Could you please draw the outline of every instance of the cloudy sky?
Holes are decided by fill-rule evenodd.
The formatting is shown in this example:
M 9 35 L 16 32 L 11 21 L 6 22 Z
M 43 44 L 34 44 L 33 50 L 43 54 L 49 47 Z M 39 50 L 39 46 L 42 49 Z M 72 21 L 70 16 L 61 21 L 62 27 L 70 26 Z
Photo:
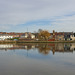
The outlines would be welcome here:
M 30 32 L 33 32 L 38 30 L 39 29 L 45 29 L 51 32 L 52 30 L 59 31 L 75 31 L 75 0 L 0 0 L 0 33 L 1 31 L 5 32 L 3 31 L 12 32 L 26 32 L 28 28 L 29 33 Z

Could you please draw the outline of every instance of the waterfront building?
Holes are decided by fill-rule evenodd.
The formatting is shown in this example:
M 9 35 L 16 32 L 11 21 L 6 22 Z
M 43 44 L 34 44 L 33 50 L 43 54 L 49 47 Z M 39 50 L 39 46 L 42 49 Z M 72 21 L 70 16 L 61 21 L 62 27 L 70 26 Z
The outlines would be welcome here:
M 14 37 L 13 36 L 6 34 L 0 34 L 0 40 L 10 39 Z
M 27 32 L 23 34 L 22 34 L 20 38 L 24 38 L 35 39 L 35 35 L 31 34 L 33 33 Z
M 59 32 L 57 33 L 56 31 L 55 36 L 55 40 L 58 41 L 63 41 L 64 39 L 64 33 L 63 32 Z
M 75 41 L 75 34 L 71 35 L 70 36 L 71 40 L 74 41 Z
M 72 36 L 73 38 L 74 33 L 72 32 L 64 32 L 64 40 L 67 41 L 71 40 Z

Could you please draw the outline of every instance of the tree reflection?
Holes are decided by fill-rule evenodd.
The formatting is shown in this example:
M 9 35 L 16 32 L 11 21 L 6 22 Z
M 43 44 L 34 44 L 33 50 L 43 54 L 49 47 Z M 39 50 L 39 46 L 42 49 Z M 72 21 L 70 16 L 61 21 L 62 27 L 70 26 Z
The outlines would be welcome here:
M 63 52 L 61 53 L 67 52 L 71 52 L 75 51 L 75 43 L 25 43 L 23 44 L 0 44 L 0 50 L 6 50 L 4 51 L 11 50 L 16 50 L 14 49 L 20 50 L 18 49 L 23 50 L 28 50 L 26 51 L 30 50 L 34 49 L 34 50 L 38 50 L 38 52 L 42 54 L 47 55 L 51 52 L 49 51 L 52 51 L 53 55 L 57 52 Z M 37 49 L 35 49 L 35 48 L 36 48 Z
M 47 44 L 39 44 L 38 49 L 39 53 L 45 54 L 45 55 L 49 54 L 50 50 L 50 46 Z

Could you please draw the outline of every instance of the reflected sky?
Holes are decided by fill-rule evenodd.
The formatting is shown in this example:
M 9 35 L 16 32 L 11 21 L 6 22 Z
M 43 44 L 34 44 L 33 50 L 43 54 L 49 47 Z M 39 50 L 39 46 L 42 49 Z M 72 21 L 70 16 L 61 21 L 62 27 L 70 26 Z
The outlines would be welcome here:
M 19 49 L 10 49 L 8 48 L 6 51 L 5 49 L 2 49 L 2 46 L 0 50 L 0 75 L 50 75 L 51 74 L 51 75 L 60 75 L 61 74 L 61 75 L 75 75 L 75 52 L 73 48 L 74 47 L 74 44 L 66 44 L 68 48 L 70 46 L 70 50 L 68 50 L 66 49 L 67 51 L 65 51 L 65 48 L 64 48 L 64 52 L 61 50 L 61 52 L 60 52 L 60 49 L 58 48 L 58 50 L 57 50 L 57 47 L 60 47 L 58 46 L 59 44 L 58 45 L 57 44 L 55 46 L 57 46 L 55 49 L 55 54 L 53 54 L 53 52 L 50 47 L 52 47 L 53 46 L 54 47 L 54 45 L 53 44 L 40 44 L 40 45 L 37 45 L 37 46 L 35 45 L 35 47 L 30 49 L 28 48 L 28 49 L 22 49 L 22 48 L 25 48 L 23 46 L 27 47 L 26 46 L 28 47 L 28 45 L 26 44 L 25 45 L 19 45 Z M 47 49 L 46 50 L 49 50 L 49 53 L 48 54 L 44 54 L 39 51 L 41 47 L 42 48 L 43 47 L 43 50 Z M 60 45 L 61 47 L 63 47 L 63 46 L 61 46 L 61 44 Z M 64 45 L 64 47 L 66 46 Z M 21 46 L 23 47 L 21 48 Z M 63 49 L 63 48 L 60 48 Z M 72 47 L 72 50 L 71 50 Z M 30 45 L 29 46 L 30 47 Z M 41 46 L 39 47 L 39 46 Z M 63 45 L 63 44 L 62 44 Z M 18 45 L 17 45 L 18 46 Z M 38 46 L 38 47 L 37 46 Z M 73 47 L 72 46 L 73 46 Z M 16 47 L 15 47 L 16 48 Z M 48 47 L 48 48 L 47 48 Z M 50 49 L 49 48 L 50 48 Z M 53 48 L 54 49 L 54 48 Z M 68 49 L 69 49 L 69 48 Z M 71 51 L 70 50 L 71 50 Z

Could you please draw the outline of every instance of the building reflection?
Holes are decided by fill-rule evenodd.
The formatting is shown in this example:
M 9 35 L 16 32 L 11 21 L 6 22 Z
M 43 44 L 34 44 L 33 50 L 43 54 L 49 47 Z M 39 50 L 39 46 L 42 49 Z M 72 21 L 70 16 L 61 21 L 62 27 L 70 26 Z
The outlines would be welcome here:
M 15 49 L 19 50 L 23 49 L 24 50 L 33 50 L 31 49 L 36 50 L 37 49 L 39 53 L 46 55 L 48 55 L 51 51 L 53 54 L 53 55 L 57 52 L 63 52 L 61 53 L 67 52 L 71 52 L 75 51 L 75 43 L 27 43 L 23 44 L 0 44 L 0 50 L 6 50 L 4 51 L 11 50 L 17 50 Z

